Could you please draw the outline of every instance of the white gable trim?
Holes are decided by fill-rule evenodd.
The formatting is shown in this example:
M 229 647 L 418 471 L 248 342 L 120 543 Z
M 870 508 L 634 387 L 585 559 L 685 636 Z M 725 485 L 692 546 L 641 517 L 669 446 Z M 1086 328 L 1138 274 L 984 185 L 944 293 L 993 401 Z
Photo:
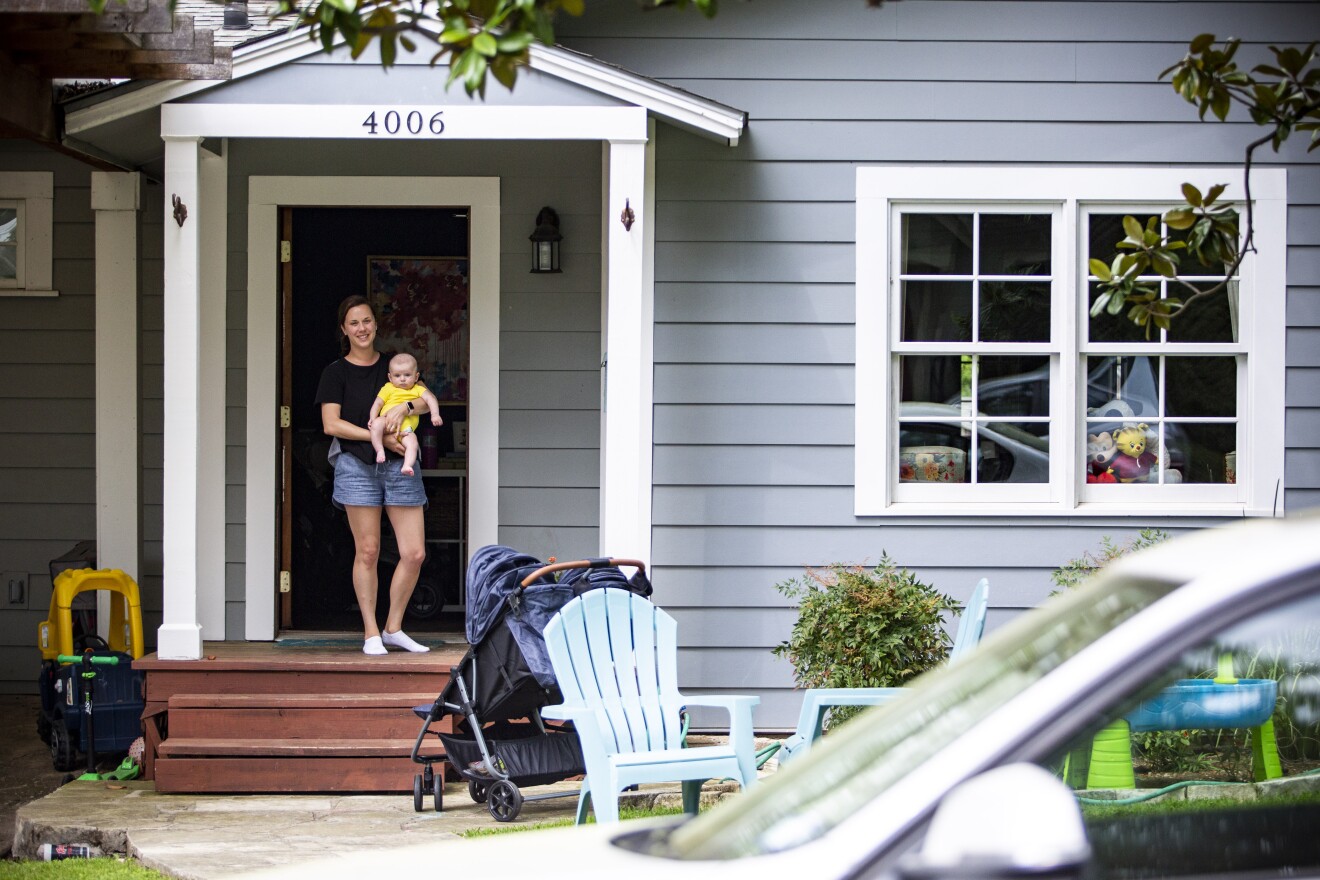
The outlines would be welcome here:
M 666 85 L 655 80 L 595 60 L 590 57 L 558 47 L 531 46 L 529 68 L 630 103 L 679 126 L 736 145 L 747 120 L 746 112 Z M 100 126 L 211 89 L 226 82 L 194 80 L 151 83 L 84 107 L 70 110 L 65 116 L 65 134 L 77 136 Z M 320 43 L 309 40 L 304 29 L 234 50 L 232 81 L 321 53 Z M 483 113 L 498 109 L 511 109 L 480 105 Z M 437 69 L 436 76 L 445 76 L 444 72 Z M 240 136 L 232 132 L 221 133 L 230 136 Z

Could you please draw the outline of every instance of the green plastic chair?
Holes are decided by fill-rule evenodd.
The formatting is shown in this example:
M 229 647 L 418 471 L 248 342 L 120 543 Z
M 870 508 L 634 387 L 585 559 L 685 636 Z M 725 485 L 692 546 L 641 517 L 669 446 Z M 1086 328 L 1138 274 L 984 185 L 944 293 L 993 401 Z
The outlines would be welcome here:
M 594 808 L 598 823 L 617 822 L 619 792 L 634 784 L 681 781 L 685 812 L 697 813 L 702 783 L 709 779 L 734 778 L 745 790 L 757 781 L 751 710 L 760 700 L 755 696 L 681 695 L 676 686 L 677 625 L 672 617 L 646 600 L 622 589 L 597 589 L 569 601 L 547 624 L 544 634 L 549 657 L 563 697 L 563 703 L 543 708 L 540 714 L 548 719 L 572 721 L 581 742 L 586 772 L 579 800 L 577 823 L 584 823 L 588 806 Z M 686 708 L 699 705 L 725 708 L 731 716 L 729 744 L 684 748 L 681 715 Z
M 778 754 L 781 762 L 793 759 L 808 751 L 812 743 L 822 735 L 826 710 L 836 706 L 874 706 L 890 702 L 903 693 L 903 688 L 814 688 L 805 690 L 802 708 L 795 732 L 779 745 Z M 962 613 L 948 658 L 949 663 L 957 662 L 965 656 L 978 644 L 983 634 L 988 606 L 989 588 L 988 579 L 982 578 L 977 584 Z

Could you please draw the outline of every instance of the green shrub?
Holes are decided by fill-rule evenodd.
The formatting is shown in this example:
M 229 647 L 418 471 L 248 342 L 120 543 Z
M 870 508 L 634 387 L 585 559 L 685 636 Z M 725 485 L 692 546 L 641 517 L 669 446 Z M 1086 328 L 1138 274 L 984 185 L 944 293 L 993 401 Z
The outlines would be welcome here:
M 1050 594 L 1055 595 L 1067 589 L 1074 589 L 1091 577 L 1104 567 L 1115 560 L 1136 551 L 1161 543 L 1170 537 L 1167 532 L 1157 529 L 1142 529 L 1138 536 L 1123 544 L 1115 544 L 1107 535 L 1101 539 L 1101 549 L 1097 552 L 1086 551 L 1080 556 L 1065 563 L 1051 574 L 1051 580 L 1060 589 Z
M 898 687 L 946 659 L 951 643 L 941 623 L 945 611 L 959 612 L 963 606 L 894 564 L 885 554 L 874 569 L 839 564 L 807 569 L 804 576 L 776 584 L 776 589 L 799 605 L 799 615 L 788 640 L 776 647 L 773 654 L 791 661 L 799 687 Z M 835 722 L 856 714 L 856 710 L 839 710 L 832 714 Z

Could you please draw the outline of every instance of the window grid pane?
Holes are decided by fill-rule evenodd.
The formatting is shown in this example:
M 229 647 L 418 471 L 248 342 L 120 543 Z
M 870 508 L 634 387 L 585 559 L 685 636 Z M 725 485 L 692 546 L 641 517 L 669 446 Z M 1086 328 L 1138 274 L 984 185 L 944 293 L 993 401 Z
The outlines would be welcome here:
M 1154 328 L 1147 339 L 1144 328 L 1139 328 L 1126 318 L 1129 307 L 1126 303 L 1117 316 L 1106 311 L 1095 317 L 1086 314 L 1088 340 L 1094 342 L 1238 342 L 1237 275 L 1226 290 L 1198 301 L 1186 313 L 1175 318 L 1169 331 Z M 1114 246 L 1125 237 L 1121 223 L 1123 216 L 1133 216 L 1144 226 L 1157 215 L 1149 209 L 1115 213 L 1086 212 L 1088 256 L 1110 265 L 1115 255 L 1122 252 Z M 1207 289 L 1223 282 L 1223 275 L 1216 275 L 1184 251 L 1180 253 L 1180 278 L 1199 289 Z M 1174 298 L 1185 302 L 1192 293 L 1180 284 L 1156 274 L 1138 277 L 1141 285 L 1155 289 L 1162 300 Z M 1089 267 L 1083 259 L 1088 290 L 1086 303 L 1088 311 L 1101 289 L 1097 277 L 1089 272 Z M 1160 220 L 1158 227 L 1162 235 L 1176 240 L 1185 239 L 1186 233 L 1170 229 Z
M 1052 269 L 1052 215 L 1048 213 L 985 213 L 978 211 L 943 213 L 902 212 L 901 217 L 898 336 L 900 342 L 1049 342 Z
M 19 209 L 21 203 L 10 201 L 0 201 L 0 282 L 4 282 L 6 286 L 11 286 L 20 279 L 18 269 L 22 229 L 22 215 Z
M 1237 357 L 1215 357 L 1126 356 L 1084 358 L 1089 387 L 1085 437 L 1086 447 L 1082 461 L 1086 483 L 1223 484 L 1235 482 L 1237 444 Z

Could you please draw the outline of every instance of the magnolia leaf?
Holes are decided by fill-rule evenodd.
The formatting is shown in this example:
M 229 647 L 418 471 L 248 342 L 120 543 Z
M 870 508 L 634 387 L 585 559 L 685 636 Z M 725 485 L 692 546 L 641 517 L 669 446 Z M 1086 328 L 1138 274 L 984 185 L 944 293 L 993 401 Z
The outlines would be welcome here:
M 1107 282 L 1111 280 L 1113 276 L 1109 268 L 1103 261 L 1093 258 L 1089 260 L 1089 267 L 1092 275 L 1096 276 L 1099 280 Z
M 1227 188 L 1227 184 L 1216 184 L 1209 189 L 1204 198 L 1204 205 L 1208 206 L 1214 203 Z
M 1190 228 L 1195 222 L 1195 216 L 1192 211 L 1185 209 L 1174 209 L 1167 212 L 1164 216 L 1165 223 L 1171 228 L 1179 230 L 1184 230 Z
M 1202 196 L 1200 191 L 1193 184 L 1184 182 L 1181 189 L 1187 203 L 1195 207 L 1202 207 Z
M 1189 49 L 1192 54 L 1201 54 L 1213 44 L 1215 40 L 1215 35 L 1210 33 L 1202 33 L 1193 39 L 1189 45 Z
M 1143 228 L 1138 220 L 1134 217 L 1128 215 L 1123 218 L 1122 223 L 1125 232 L 1129 239 L 1140 242 L 1143 238 Z
M 477 33 L 473 38 L 472 43 L 473 49 L 483 56 L 490 58 L 495 56 L 498 50 L 496 38 L 489 33 L 485 32 Z

